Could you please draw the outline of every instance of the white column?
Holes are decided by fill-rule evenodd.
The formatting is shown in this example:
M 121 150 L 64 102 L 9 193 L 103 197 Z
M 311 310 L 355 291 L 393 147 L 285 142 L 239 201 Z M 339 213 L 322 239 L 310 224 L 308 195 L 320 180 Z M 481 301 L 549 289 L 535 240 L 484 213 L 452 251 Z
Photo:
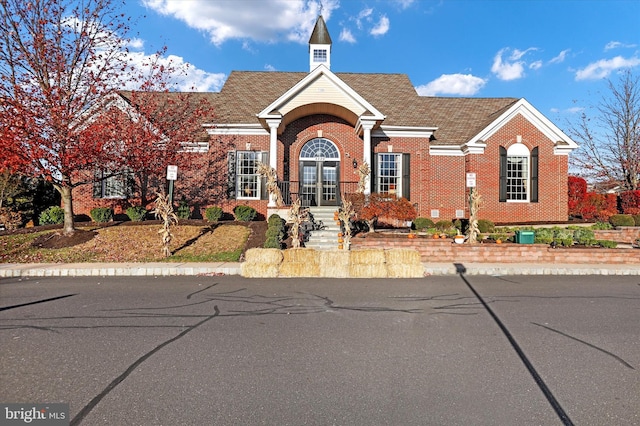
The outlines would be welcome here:
M 277 171 L 278 158 L 277 157 L 277 130 L 281 122 L 281 119 L 268 119 L 266 121 L 270 129 L 269 161 L 269 166 Z M 276 203 L 274 195 L 270 195 L 268 205 L 268 207 L 276 207 Z
M 371 131 L 374 125 L 374 122 L 361 121 L 363 132 L 363 161 L 369 165 L 371 171 L 366 183 L 364 193 L 367 195 L 371 193 L 371 178 L 373 174 L 373 167 L 371 159 Z

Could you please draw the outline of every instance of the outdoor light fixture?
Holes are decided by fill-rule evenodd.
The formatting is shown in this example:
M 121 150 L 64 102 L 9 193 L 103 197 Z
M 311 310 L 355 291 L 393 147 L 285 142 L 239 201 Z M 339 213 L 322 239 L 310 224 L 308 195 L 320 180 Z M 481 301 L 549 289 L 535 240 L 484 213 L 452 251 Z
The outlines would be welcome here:
M 356 159 L 354 159 L 352 164 L 353 164 L 354 169 L 357 168 L 358 164 Z

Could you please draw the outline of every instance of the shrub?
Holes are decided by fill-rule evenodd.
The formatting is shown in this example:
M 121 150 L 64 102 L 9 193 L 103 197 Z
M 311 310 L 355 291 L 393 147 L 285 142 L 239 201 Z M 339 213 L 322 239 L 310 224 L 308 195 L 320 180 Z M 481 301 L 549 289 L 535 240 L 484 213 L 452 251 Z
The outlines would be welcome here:
M 582 206 L 587 190 L 587 183 L 585 179 L 578 177 L 572 176 L 568 176 L 568 211 L 570 216 L 576 216 L 581 214 L 580 210 Z
M 411 221 L 416 218 L 417 214 L 414 206 L 404 197 L 401 197 L 391 203 L 391 207 L 389 215 L 395 219 L 402 221 Z
M 591 229 L 596 230 L 608 230 L 613 229 L 612 225 L 608 222 L 602 222 L 600 221 L 591 226 Z
M 214 223 L 220 220 L 223 214 L 223 212 L 222 208 L 215 206 L 211 207 L 209 207 L 205 209 L 205 215 L 206 219 L 210 222 L 214 222 Z
M 554 240 L 555 234 L 555 230 L 551 228 L 537 228 L 535 232 L 534 242 L 538 244 L 551 244 Z
M 616 248 L 618 243 L 614 241 L 606 240 L 599 240 L 597 241 L 598 245 L 599 245 L 604 248 Z
M 586 228 L 579 228 L 574 230 L 573 238 L 578 244 L 591 245 L 595 244 L 595 236 L 593 230 Z
M 136 222 L 144 221 L 146 217 L 147 213 L 147 211 L 144 207 L 140 206 L 129 206 L 131 207 L 127 208 L 126 213 L 130 220 Z
M 478 221 L 478 230 L 482 233 L 484 234 L 489 233 L 493 233 L 495 230 L 495 226 L 493 222 L 489 220 L 481 219 L 479 220 Z
M 435 223 L 435 228 L 439 230 L 439 231 L 443 231 L 448 230 L 454 227 L 452 221 L 450 220 L 441 220 Z
M 567 229 L 555 229 L 554 236 L 554 241 L 558 244 L 565 246 L 572 246 L 574 239 L 574 231 Z
M 284 220 L 280 216 L 276 214 L 272 214 L 268 220 L 268 228 L 265 237 L 266 237 L 264 245 L 265 248 L 281 248 L 285 233 L 284 230 Z
M 40 225 L 57 224 L 63 223 L 64 219 L 64 211 L 62 207 L 56 206 L 51 206 L 46 209 L 40 213 L 38 220 Z
M 98 207 L 90 210 L 90 216 L 94 222 L 102 223 L 109 222 L 113 220 L 113 215 L 114 213 L 112 208 L 106 207 Z
M 189 219 L 191 214 L 191 210 L 190 207 L 185 199 L 183 197 L 179 203 L 178 207 L 176 211 L 176 214 L 179 219 Z
M 635 222 L 633 216 L 626 214 L 615 214 L 610 217 L 609 220 L 612 226 L 616 227 L 623 226 L 635 226 Z
M 18 228 L 22 225 L 23 221 L 23 215 L 21 212 L 17 211 L 4 207 L 0 209 L 0 224 L 4 225 L 7 230 L 14 230 Z
M 251 221 L 257 216 L 257 211 L 253 208 L 249 206 L 243 205 L 239 205 L 234 208 L 234 213 L 236 220 L 241 221 Z
M 413 227 L 414 229 L 419 231 L 435 227 L 434 223 L 431 219 L 423 217 L 417 217 L 413 222 Z
M 627 191 L 620 194 L 620 206 L 623 213 L 635 215 L 640 213 L 640 190 L 635 190 L 631 191 Z

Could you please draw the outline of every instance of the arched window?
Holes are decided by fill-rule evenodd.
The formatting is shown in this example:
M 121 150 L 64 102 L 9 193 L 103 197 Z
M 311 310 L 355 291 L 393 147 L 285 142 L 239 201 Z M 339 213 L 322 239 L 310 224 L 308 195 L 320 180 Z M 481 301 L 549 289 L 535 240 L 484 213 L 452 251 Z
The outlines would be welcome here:
M 306 143 L 302 148 L 300 154 L 300 160 L 323 161 L 328 160 L 339 161 L 340 157 L 338 149 L 330 140 L 323 138 L 314 138 Z
M 500 201 L 525 202 L 538 202 L 538 148 L 536 147 L 530 152 L 528 148 L 522 143 L 512 144 L 508 149 L 500 146 Z

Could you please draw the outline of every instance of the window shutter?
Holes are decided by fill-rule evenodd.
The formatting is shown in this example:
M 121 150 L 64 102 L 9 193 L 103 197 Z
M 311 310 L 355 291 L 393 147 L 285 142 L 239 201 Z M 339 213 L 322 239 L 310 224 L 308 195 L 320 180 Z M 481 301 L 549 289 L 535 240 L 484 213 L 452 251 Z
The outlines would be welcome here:
M 401 196 L 410 201 L 410 154 L 406 153 L 407 154 L 402 154 L 402 192 Z
M 96 170 L 95 172 L 94 170 L 93 192 L 93 198 L 102 198 L 102 173 L 100 170 Z
M 506 202 L 507 198 L 507 150 L 501 145 L 499 149 L 500 154 L 499 175 L 499 202 Z
M 539 151 L 537 146 L 531 152 L 531 188 L 530 201 L 537 203 L 538 201 L 538 153 Z
M 378 162 L 378 154 L 374 153 L 372 157 L 372 162 L 370 176 L 370 181 L 371 193 L 377 193 L 378 191 L 377 172 L 378 172 L 377 168 Z
M 236 199 L 236 151 L 229 151 L 227 157 L 228 175 L 227 190 L 227 194 L 228 198 L 232 199 Z
M 269 195 L 267 189 L 267 181 L 266 177 L 259 177 L 260 181 L 260 199 L 263 200 L 267 200 L 269 199 Z M 268 152 L 264 151 L 265 152 L 260 152 L 260 162 L 266 165 L 269 165 Z
M 125 175 L 125 194 L 124 194 L 126 198 L 132 198 L 134 194 L 135 182 L 135 178 L 133 173 L 128 171 Z

